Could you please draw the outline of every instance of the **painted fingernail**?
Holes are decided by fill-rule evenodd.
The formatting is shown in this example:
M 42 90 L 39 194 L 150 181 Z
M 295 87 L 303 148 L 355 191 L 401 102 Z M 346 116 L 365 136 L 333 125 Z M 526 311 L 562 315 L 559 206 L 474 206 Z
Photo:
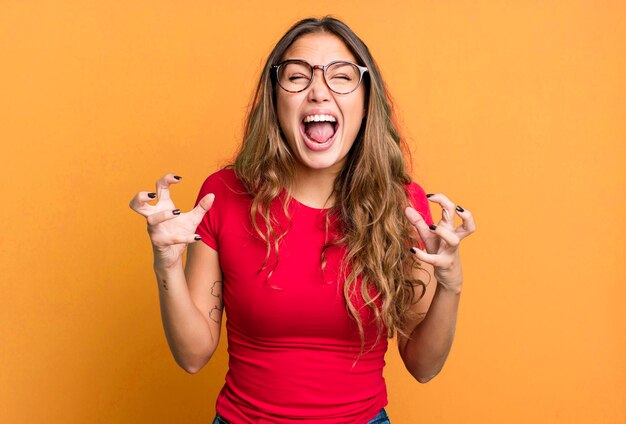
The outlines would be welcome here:
M 171 212 L 175 215 L 180 215 L 181 211 L 180 213 L 180 209 L 176 209 Z
M 464 212 L 464 210 L 461 206 L 457 205 L 456 208 L 457 211 L 460 212 Z
M 177 180 L 181 180 L 182 177 L 180 176 L 175 175 L 174 178 Z
M 156 193 L 149 193 L 147 194 L 149 198 L 154 199 L 156 197 Z
M 197 235 L 193 238 L 197 241 L 201 240 L 201 237 Z
M 426 194 L 426 197 L 429 198 L 435 194 L 430 193 L 432 194 Z
M 430 229 L 434 231 L 435 229 L 436 231 L 437 226 L 433 224 L 432 223 L 429 227 Z
M 412 247 L 411 246 L 410 251 L 415 254 L 417 251 L 415 248 L 416 247 Z

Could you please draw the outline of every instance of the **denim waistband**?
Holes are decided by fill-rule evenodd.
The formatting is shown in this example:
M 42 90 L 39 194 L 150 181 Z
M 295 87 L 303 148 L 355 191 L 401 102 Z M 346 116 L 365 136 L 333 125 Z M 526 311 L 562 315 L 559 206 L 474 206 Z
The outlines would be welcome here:
M 384 408 L 376 415 L 376 416 L 365 424 L 391 424 L 388 416 Z M 217 413 L 212 424 L 231 424 Z

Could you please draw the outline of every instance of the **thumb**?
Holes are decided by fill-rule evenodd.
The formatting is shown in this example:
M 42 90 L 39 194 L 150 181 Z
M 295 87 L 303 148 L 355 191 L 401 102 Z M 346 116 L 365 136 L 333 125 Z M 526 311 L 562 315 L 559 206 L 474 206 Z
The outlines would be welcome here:
M 206 213 L 211 208 L 215 198 L 215 196 L 213 193 L 209 193 L 202 198 L 191 212 L 194 216 L 194 220 L 199 223 L 202 219 Z

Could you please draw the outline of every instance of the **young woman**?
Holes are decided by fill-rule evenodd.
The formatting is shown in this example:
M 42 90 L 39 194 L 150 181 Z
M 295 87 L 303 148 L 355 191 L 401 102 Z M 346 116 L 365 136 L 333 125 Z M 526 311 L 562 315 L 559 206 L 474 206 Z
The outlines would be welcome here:
M 218 346 L 223 309 L 227 311 L 229 370 L 217 402 L 215 423 L 286 423 L 297 419 L 312 423 L 387 423 L 387 395 L 382 371 L 388 338 L 397 332 L 399 351 L 408 371 L 422 384 L 440 372 L 452 343 L 462 282 L 458 243 L 476 229 L 471 214 L 441 194 L 428 195 L 406 174 L 403 147 L 380 73 L 365 44 L 343 22 L 330 18 L 301 20 L 284 35 L 267 59 L 248 118 L 243 144 L 233 166 L 214 173 L 203 184 L 194 209 L 182 214 L 171 201 L 168 187 L 181 179 L 169 173 L 156 182 L 156 193 L 140 192 L 131 200 L 131 208 L 147 217 L 166 339 L 179 366 L 193 374 L 208 362 Z M 433 226 L 427 200 L 440 204 L 443 210 L 439 224 Z M 183 272 L 182 254 L 189 243 L 187 263 Z M 463 224 L 454 228 L 454 214 L 459 216 Z

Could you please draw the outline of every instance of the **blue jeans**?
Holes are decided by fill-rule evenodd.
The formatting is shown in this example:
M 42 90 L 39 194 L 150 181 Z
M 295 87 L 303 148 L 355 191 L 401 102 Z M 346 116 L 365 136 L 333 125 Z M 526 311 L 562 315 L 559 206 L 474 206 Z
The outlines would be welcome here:
M 375 416 L 375 417 L 365 424 L 391 424 L 388 416 L 384 408 Z M 223 418 L 217 413 L 212 424 L 230 424 Z
M 391 424 L 388 416 L 384 408 L 373 418 L 366 424 Z

